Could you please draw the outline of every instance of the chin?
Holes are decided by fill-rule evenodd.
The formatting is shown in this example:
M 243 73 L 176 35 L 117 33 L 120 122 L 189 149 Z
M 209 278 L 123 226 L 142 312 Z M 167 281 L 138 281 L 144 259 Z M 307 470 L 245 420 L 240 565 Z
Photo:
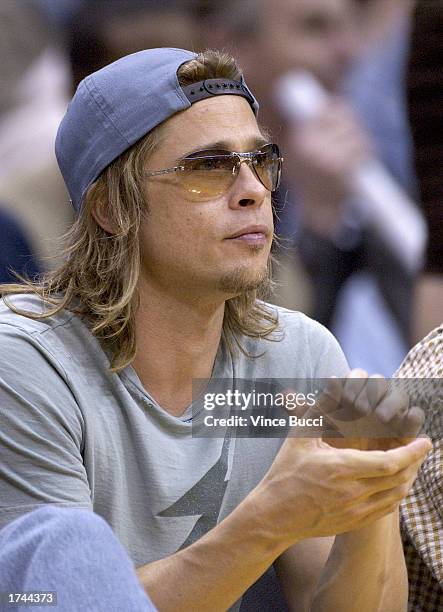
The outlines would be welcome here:
M 218 287 L 220 291 L 233 297 L 249 291 L 258 289 L 260 288 L 269 282 L 268 266 L 266 264 L 261 267 L 251 266 L 239 266 L 221 276 L 218 282 Z

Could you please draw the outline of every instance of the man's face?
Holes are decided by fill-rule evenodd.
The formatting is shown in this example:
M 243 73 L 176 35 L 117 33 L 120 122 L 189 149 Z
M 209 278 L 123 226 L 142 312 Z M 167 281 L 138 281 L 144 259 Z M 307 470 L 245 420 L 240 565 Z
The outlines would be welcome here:
M 261 56 L 273 78 L 293 69 L 306 69 L 313 73 L 328 89 L 334 89 L 342 78 L 355 52 L 355 38 L 353 4 L 348 0 L 275 0 L 263 3 L 260 38 L 257 42 L 261 52 Z
M 145 190 L 149 211 L 141 230 L 142 272 L 148 284 L 155 283 L 166 291 L 174 290 L 191 297 L 225 299 L 257 286 L 265 278 L 272 238 L 273 222 L 270 192 L 259 182 L 248 165 L 244 162 L 234 183 L 222 194 L 207 201 L 197 201 L 181 186 L 176 173 L 146 178 Z M 147 161 L 146 168 L 148 172 L 177 166 L 180 159 L 195 152 L 210 149 L 221 149 L 240 152 L 256 151 L 265 141 L 248 102 L 242 97 L 226 95 L 201 101 L 166 121 L 160 128 L 160 143 Z

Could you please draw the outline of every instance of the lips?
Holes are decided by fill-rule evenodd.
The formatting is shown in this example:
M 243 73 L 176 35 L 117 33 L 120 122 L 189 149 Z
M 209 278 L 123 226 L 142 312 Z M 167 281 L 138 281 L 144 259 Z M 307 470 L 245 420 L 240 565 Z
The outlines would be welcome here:
M 237 231 L 231 235 L 226 238 L 229 239 L 233 239 L 250 236 L 262 236 L 266 237 L 270 234 L 270 230 L 268 226 L 262 225 L 252 225 L 243 228 Z

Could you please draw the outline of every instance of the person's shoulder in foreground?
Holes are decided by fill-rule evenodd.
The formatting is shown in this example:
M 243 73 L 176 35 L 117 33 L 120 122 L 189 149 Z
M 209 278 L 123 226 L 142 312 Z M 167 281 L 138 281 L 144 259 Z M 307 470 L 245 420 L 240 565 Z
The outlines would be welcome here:
M 423 340 L 412 348 L 396 373 L 396 377 L 410 379 L 406 384 L 411 387 L 413 397 L 417 402 L 424 401 L 426 405 L 425 433 L 432 439 L 433 448 L 422 465 L 413 487 L 401 505 L 401 528 L 409 579 L 409 610 L 437 610 L 443 606 L 443 518 L 441 511 L 443 504 L 443 445 L 442 441 L 443 429 L 443 324 L 430 332 Z
M 25 273 L 32 277 L 37 275 L 40 271 L 40 267 L 37 260 L 24 229 L 15 217 L 5 210 L 0 207 L 0 283 L 15 282 L 14 272 L 21 274 Z
M 396 373 L 396 377 L 407 378 L 443 378 L 443 323 L 431 332 L 411 349 Z

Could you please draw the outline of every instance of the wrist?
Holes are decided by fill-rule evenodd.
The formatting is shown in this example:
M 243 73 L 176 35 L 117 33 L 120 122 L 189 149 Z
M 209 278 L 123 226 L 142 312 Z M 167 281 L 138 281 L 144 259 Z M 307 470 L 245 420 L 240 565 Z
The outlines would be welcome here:
M 296 525 L 298 521 L 294 512 L 291 518 L 285 515 L 278 497 L 270 484 L 264 479 L 242 502 L 247 508 L 247 514 L 250 518 L 250 527 L 267 550 L 272 551 L 276 558 L 291 546 L 303 539 L 303 534 L 297 534 Z

